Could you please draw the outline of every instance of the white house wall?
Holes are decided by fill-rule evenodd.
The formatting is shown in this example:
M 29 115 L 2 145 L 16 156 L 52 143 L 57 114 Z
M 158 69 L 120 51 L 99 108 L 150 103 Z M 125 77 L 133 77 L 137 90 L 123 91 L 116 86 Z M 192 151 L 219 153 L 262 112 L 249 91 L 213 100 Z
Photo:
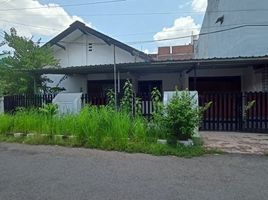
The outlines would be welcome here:
M 73 41 L 58 42 L 66 48 L 64 49 L 54 45 L 54 54 L 57 59 L 59 59 L 60 67 L 67 68 L 65 67 L 86 66 L 93 65 L 114 64 L 114 45 L 109 45 L 102 40 L 92 35 L 90 36 L 81 33 L 79 37 Z M 68 78 L 59 85 L 66 89 L 66 92 L 80 92 L 81 88 L 85 89 L 86 79 L 82 78 L 83 85 L 80 79 L 75 76 L 73 77 L 68 76 Z M 116 64 L 123 63 L 132 63 L 145 61 L 139 57 L 132 55 L 128 52 L 116 46 L 115 49 Z M 54 82 L 46 84 L 50 87 L 55 87 L 59 82 L 63 75 L 45 75 Z M 89 43 L 93 44 L 92 45 L 92 51 L 89 51 Z
M 108 45 L 102 40 L 94 36 L 83 35 L 78 38 L 75 41 L 63 43 L 66 49 L 61 49 L 57 48 L 57 51 L 54 53 L 56 58 L 60 59 L 60 63 L 61 67 L 82 66 L 94 65 L 113 64 L 114 62 L 114 49 L 113 45 Z M 140 62 L 145 61 L 140 58 L 132 55 L 128 52 L 120 48 L 116 47 L 115 49 L 116 59 L 116 63 L 129 63 Z M 92 45 L 92 51 L 89 51 L 89 43 L 93 44 Z
M 200 35 L 199 39 L 195 48 L 196 58 L 204 58 L 250 56 L 263 56 L 268 54 L 268 42 L 267 37 L 268 33 L 267 18 L 268 1 L 266 0 L 208 0 L 208 6 L 200 33 L 202 34 L 216 31 L 220 31 L 242 25 L 267 25 L 265 26 L 259 26 L 245 27 L 227 31 L 204 35 Z M 222 25 L 219 23 L 215 23 L 217 19 L 224 15 L 224 21 Z
M 67 79 L 63 80 L 59 86 L 65 88 L 65 92 L 75 93 L 80 92 L 86 93 L 87 91 L 87 77 L 82 75 L 71 75 L 73 76 L 68 76 Z M 62 76 L 63 75 L 57 75 L 60 79 Z M 56 76 L 55 75 L 51 75 L 54 76 Z

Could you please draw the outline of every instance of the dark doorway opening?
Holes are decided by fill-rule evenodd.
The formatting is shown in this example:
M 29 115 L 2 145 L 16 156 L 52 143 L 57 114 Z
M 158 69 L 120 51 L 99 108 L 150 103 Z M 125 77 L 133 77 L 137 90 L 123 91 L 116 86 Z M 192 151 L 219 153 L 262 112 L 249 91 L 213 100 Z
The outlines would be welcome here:
M 114 80 L 100 80 L 96 81 L 88 81 L 87 84 L 87 91 L 89 96 L 100 97 L 104 97 L 110 89 L 114 90 Z M 120 83 L 120 91 L 122 92 L 124 84 L 125 84 L 125 80 L 121 80 Z
M 141 95 L 150 95 L 153 89 L 156 88 L 160 91 L 161 95 L 162 93 L 162 81 L 158 80 L 154 80 L 156 81 L 139 81 L 138 84 L 138 93 Z
M 190 77 L 189 80 L 189 89 L 191 90 L 195 90 L 202 94 L 202 93 L 211 92 L 241 92 L 241 77 L 239 76 L 233 76 L 229 77 L 196 77 L 198 78 Z M 196 83 L 195 85 L 195 81 L 196 79 Z

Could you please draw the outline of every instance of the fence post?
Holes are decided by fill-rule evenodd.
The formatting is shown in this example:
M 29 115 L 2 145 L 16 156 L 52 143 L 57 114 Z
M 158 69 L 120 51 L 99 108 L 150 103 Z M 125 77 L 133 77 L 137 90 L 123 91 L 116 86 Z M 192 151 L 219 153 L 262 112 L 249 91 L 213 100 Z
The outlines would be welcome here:
M 4 97 L 0 97 L 0 114 L 4 113 Z

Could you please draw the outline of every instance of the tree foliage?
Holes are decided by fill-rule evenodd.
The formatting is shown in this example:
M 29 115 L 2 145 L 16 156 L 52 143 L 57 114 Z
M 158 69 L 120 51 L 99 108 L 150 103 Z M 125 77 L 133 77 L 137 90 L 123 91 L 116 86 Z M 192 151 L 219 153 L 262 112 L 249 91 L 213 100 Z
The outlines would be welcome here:
M 52 50 L 49 46 L 40 46 L 40 38 L 37 42 L 33 42 L 32 38 L 28 38 L 24 37 L 18 35 L 15 28 L 11 28 L 9 33 L 5 32 L 4 39 L 2 43 L 8 45 L 11 50 L 11 55 L 3 59 L 0 65 L 0 74 L 1 78 L 0 87 L 0 92 L 7 94 L 30 93 L 34 93 L 35 88 L 40 89 L 44 87 L 44 83 L 47 79 L 36 74 L 30 73 L 29 74 L 29 70 L 40 69 L 46 66 L 58 66 L 58 61 L 54 58 Z

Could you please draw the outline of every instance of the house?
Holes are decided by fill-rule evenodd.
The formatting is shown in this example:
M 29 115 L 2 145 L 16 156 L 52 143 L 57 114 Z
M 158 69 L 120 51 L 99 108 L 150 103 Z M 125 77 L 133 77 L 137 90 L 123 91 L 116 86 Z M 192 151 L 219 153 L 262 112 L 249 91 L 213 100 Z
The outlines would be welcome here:
M 195 90 L 199 92 L 201 105 L 206 102 L 213 101 L 213 106 L 206 115 L 202 126 L 202 130 L 233 131 L 250 131 L 259 132 L 268 131 L 268 45 L 265 39 L 268 34 L 268 27 L 265 23 L 259 24 L 257 20 L 266 18 L 266 13 L 260 9 L 268 8 L 268 3 L 263 0 L 256 2 L 252 0 L 246 0 L 242 2 L 234 2 L 219 0 L 209 0 L 204 20 L 198 40 L 189 45 L 170 47 L 160 47 L 157 54 L 148 55 L 110 37 L 92 29 L 80 22 L 75 22 L 67 29 L 51 40 L 47 45 L 51 45 L 55 55 L 60 61 L 60 68 L 44 68 L 33 73 L 45 74 L 55 82 L 50 85 L 64 87 L 67 92 L 82 92 L 93 98 L 104 97 L 108 89 L 114 88 L 119 95 L 122 91 L 123 82 L 128 78 L 133 82 L 135 93 L 142 97 L 149 94 L 154 87 L 158 88 L 161 92 L 174 90 L 174 88 Z M 243 111 L 247 103 L 256 100 L 256 106 L 248 113 L 246 121 L 243 117 Z M 148 112 L 148 99 L 143 100 L 143 113 Z
M 264 56 L 257 57 L 253 56 L 243 57 L 198 58 L 199 54 L 195 52 L 192 45 L 169 47 L 160 47 L 157 55 L 150 56 L 123 43 L 92 29 L 80 22 L 74 22 L 71 26 L 46 44 L 52 47 L 56 58 L 60 59 L 60 69 L 47 68 L 39 71 L 39 72 L 48 76 L 54 82 L 50 86 L 57 86 L 64 87 L 67 92 L 81 92 L 86 93 L 91 96 L 104 96 L 108 89 L 116 87 L 119 93 L 121 91 L 123 82 L 127 79 L 132 79 L 136 93 L 149 93 L 155 87 L 162 91 L 170 91 L 175 89 L 173 88 L 196 90 L 200 93 L 207 92 L 232 92 L 263 91 L 267 91 L 267 71 L 268 57 Z M 201 36 L 194 48 L 200 51 L 204 38 Z M 268 33 L 268 31 L 262 34 Z
M 103 65 L 127 63 L 133 63 L 146 62 L 151 59 L 148 55 L 125 44 L 99 32 L 78 21 L 76 21 L 67 29 L 51 40 L 46 44 L 52 47 L 55 57 L 60 60 L 60 68 Z M 113 74 L 94 74 L 90 73 L 88 74 L 75 73 L 71 74 L 65 74 L 68 76 L 56 75 L 46 75 L 54 82 L 48 86 L 57 86 L 65 88 L 66 92 L 79 92 L 90 93 L 95 95 L 99 95 L 102 93 L 114 83 L 113 78 L 114 80 Z
M 49 67 L 30 71 L 30 73 L 48 76 L 54 83 L 47 83 L 51 87 L 63 87 L 67 93 L 84 93 L 83 102 L 101 106 L 107 102 L 105 96 L 109 88 L 116 90 L 117 97 L 121 95 L 124 81 L 128 79 L 132 81 L 135 92 L 142 100 L 142 114 L 151 116 L 152 110 L 152 103 L 149 95 L 154 87 L 158 88 L 160 92 L 173 91 L 176 87 L 181 90 L 187 89 L 198 91 L 199 95 L 199 104 L 203 105 L 211 100 L 214 104 L 205 114 L 201 130 L 226 131 L 241 131 L 268 132 L 268 45 L 265 39 L 268 34 L 268 29 L 265 23 L 259 24 L 257 19 L 266 19 L 266 12 L 262 11 L 268 9 L 267 3 L 262 0 L 258 1 L 248 0 L 241 2 L 234 2 L 219 0 L 209 0 L 207 9 L 199 38 L 188 45 L 169 47 L 160 47 L 155 55 L 148 55 L 89 27 L 78 21 L 73 24 L 46 44 L 52 47 L 55 56 L 60 62 L 60 68 Z M 28 107 L 27 94 L 20 97 L 5 97 L 4 100 L 11 109 L 24 105 Z M 50 103 L 54 94 L 45 94 L 35 102 L 38 107 L 43 102 Z M 256 102 L 249 111 L 245 111 L 246 105 Z
M 51 46 L 54 52 L 55 57 L 60 60 L 60 69 L 47 68 L 39 71 L 49 77 L 53 82 L 52 84 L 48 83 L 49 87 L 57 86 L 65 88 L 66 92 L 80 92 L 87 93 L 91 96 L 104 96 L 108 88 L 114 88 L 114 67 L 116 67 L 117 88 L 119 93 L 123 85 L 123 82 L 127 79 L 131 79 L 135 87 L 137 93 L 149 93 L 155 87 L 162 91 L 170 90 L 174 90 L 175 86 L 183 87 L 181 69 L 175 69 L 174 66 L 170 69 L 166 68 L 164 65 L 151 70 L 151 63 L 156 61 L 150 56 L 110 37 L 88 27 L 84 24 L 78 21 L 73 23 L 70 27 L 61 33 L 46 44 Z M 191 59 L 193 55 L 191 45 L 184 47 L 172 47 L 173 53 L 167 56 L 172 60 L 176 57 Z M 165 48 L 159 48 L 158 60 L 164 61 L 162 52 Z M 182 53 L 186 49 L 186 54 Z

